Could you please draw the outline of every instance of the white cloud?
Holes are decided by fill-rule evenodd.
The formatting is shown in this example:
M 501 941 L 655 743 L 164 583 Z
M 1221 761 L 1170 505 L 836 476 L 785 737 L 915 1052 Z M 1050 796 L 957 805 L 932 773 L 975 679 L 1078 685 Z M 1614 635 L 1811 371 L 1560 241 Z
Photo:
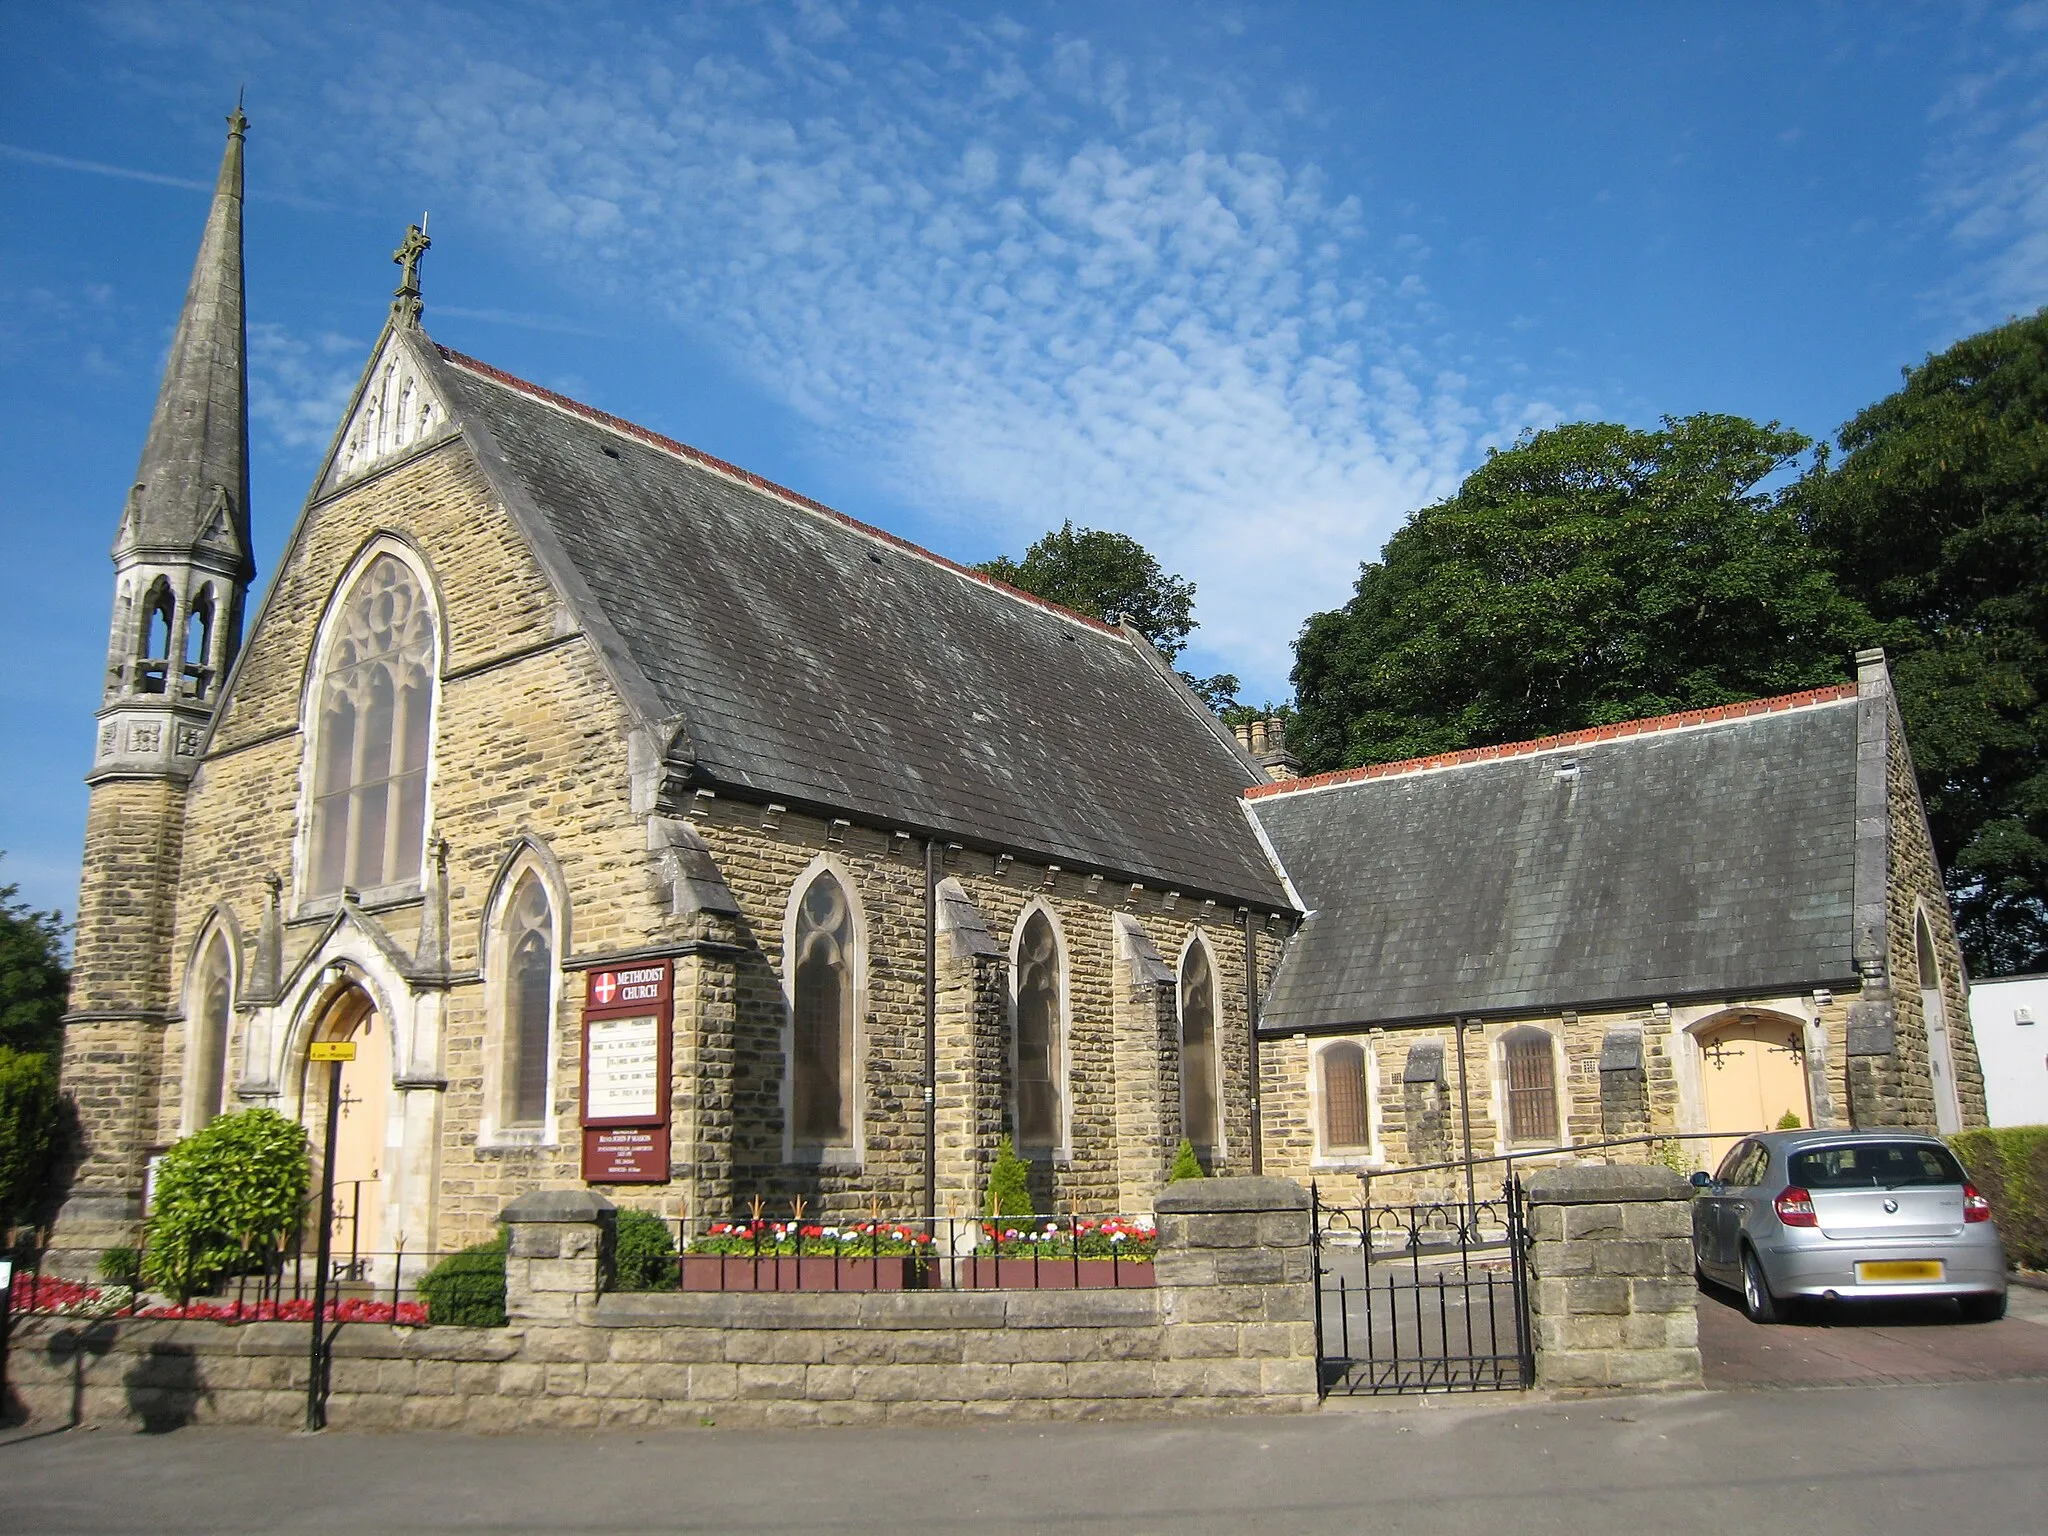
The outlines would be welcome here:
M 1988 36 L 1979 40 L 1981 67 L 1962 72 L 1952 80 L 1932 116 L 1946 137 L 1931 166 L 1933 209 L 1968 258 L 1960 273 L 1938 296 L 1972 329 L 2032 311 L 2048 301 L 2048 54 L 2039 35 L 2048 19 L 2048 7 L 2029 6 L 1992 18 Z
M 281 447 L 302 452 L 325 450 L 335 433 L 366 361 L 361 340 L 325 332 L 307 339 L 278 324 L 256 323 L 248 327 L 252 421 L 264 427 Z
M 1480 445 L 1529 419 L 1525 401 L 1472 402 L 1464 380 L 1424 361 L 1443 322 L 1428 295 L 1426 243 L 1369 227 L 1366 210 L 1273 136 L 1273 115 L 1227 70 L 1206 81 L 1120 57 L 1097 42 L 923 11 L 865 19 L 853 8 L 809 3 L 795 13 L 693 12 L 670 30 L 605 19 L 539 38 L 436 11 L 376 12 L 357 33 L 395 38 L 328 85 L 320 149 L 336 179 L 409 187 L 408 198 L 461 211 L 570 283 L 666 314 L 810 422 L 820 439 L 956 536 L 949 552 L 1011 551 L 1063 518 L 1129 532 L 1199 586 L 1197 658 L 1242 673 L 1257 694 L 1284 693 L 1293 635 L 1307 612 L 1337 603 L 1402 514 L 1451 488 Z M 278 338 L 269 355 L 266 417 L 280 433 L 304 432 L 335 389 L 309 355 Z

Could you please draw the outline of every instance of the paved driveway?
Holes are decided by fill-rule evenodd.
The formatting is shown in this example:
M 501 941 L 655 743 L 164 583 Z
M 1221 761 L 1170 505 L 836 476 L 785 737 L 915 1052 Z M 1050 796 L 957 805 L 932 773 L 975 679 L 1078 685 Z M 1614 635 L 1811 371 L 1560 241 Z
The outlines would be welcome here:
M 1940 1303 L 1833 1308 L 1807 1312 L 1791 1323 L 1760 1327 L 1747 1321 L 1734 1294 L 1703 1287 L 1699 1302 L 1700 1345 L 1707 1384 L 1717 1387 L 1808 1387 L 2048 1378 L 2048 1292 L 2016 1286 L 2011 1291 L 2008 1318 L 1993 1324 L 1962 1323 L 1951 1305 Z

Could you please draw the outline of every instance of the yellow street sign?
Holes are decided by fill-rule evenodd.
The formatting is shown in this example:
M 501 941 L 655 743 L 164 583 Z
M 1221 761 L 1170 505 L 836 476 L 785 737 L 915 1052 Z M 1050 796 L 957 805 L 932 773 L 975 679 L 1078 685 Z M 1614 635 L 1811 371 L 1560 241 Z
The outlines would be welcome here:
M 356 1059 L 356 1043 L 351 1040 L 335 1041 L 314 1041 L 309 1048 L 309 1061 L 347 1062 Z

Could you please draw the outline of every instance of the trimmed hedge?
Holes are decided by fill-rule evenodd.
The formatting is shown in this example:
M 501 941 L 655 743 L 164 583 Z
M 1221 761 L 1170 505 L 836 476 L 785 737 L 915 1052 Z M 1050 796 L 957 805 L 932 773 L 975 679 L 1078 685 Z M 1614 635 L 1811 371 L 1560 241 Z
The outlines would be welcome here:
M 648 1291 L 675 1288 L 678 1277 L 675 1243 L 666 1222 L 649 1212 L 626 1208 L 618 1213 L 614 1247 L 616 1288 L 621 1291 Z
M 426 1303 L 429 1323 L 442 1326 L 501 1327 L 506 1325 L 506 1293 L 507 1232 L 501 1227 L 496 1237 L 443 1258 L 419 1283 L 419 1294 Z
M 1980 1193 L 1989 1200 L 2010 1261 L 2028 1269 L 2048 1270 L 2048 1125 L 1964 1131 L 1948 1138 Z

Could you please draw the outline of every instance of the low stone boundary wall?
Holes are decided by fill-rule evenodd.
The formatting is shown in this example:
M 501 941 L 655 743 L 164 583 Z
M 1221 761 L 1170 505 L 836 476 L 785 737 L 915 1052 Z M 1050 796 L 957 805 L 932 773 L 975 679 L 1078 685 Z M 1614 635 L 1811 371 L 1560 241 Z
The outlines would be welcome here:
M 1702 1384 L 1691 1235 L 1691 1186 L 1679 1174 L 1658 1165 L 1560 1167 L 1535 1174 L 1527 1182 L 1531 1232 L 1531 1308 L 1538 1387 L 1573 1389 L 1696 1388 Z
M 809 1293 L 599 1293 L 597 1282 L 610 1210 L 591 1196 L 548 1196 L 514 1203 L 507 1303 L 515 1324 L 505 1330 L 341 1325 L 335 1340 L 327 1420 L 336 1429 L 456 1428 L 479 1431 L 640 1426 L 838 1424 L 1306 1410 L 1316 1404 L 1307 1192 L 1282 1179 L 1192 1180 L 1161 1195 L 1157 1285 L 1150 1290 Z M 157 1430 L 191 1422 L 298 1424 L 304 1419 L 307 1326 L 34 1318 L 17 1323 L 9 1363 L 10 1397 L 41 1422 L 134 1423 Z

